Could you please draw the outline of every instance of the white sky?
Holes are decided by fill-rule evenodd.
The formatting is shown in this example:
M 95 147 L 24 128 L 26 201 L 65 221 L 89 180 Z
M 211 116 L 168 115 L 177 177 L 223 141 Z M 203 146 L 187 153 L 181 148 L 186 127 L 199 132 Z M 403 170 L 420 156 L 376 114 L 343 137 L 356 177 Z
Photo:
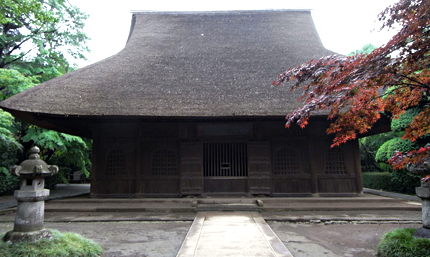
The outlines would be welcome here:
M 69 0 L 90 16 L 86 22 L 85 31 L 91 39 L 89 43 L 91 53 L 85 54 L 90 62 L 77 62 L 79 68 L 108 57 L 120 51 L 125 45 L 129 31 L 131 19 L 131 11 L 205 11 L 228 10 L 254 10 L 277 9 L 312 9 L 312 15 L 317 29 L 324 46 L 328 49 L 343 54 L 347 54 L 369 43 L 379 46 L 386 43 L 392 36 L 394 32 L 379 32 L 380 24 L 376 23 L 378 14 L 386 7 L 399 0 L 276 0 L 261 0 L 257 1 L 251 0 L 218 0 L 214 1 L 206 0 L 125 0 L 118 1 L 109 0 Z

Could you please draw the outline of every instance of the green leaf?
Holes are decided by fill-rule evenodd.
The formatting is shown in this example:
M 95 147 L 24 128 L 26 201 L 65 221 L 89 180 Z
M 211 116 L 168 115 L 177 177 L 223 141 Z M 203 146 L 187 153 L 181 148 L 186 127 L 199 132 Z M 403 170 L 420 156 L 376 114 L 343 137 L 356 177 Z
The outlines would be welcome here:
M 0 101 L 4 100 L 7 98 L 25 90 L 35 86 L 37 81 L 36 76 L 26 76 L 18 71 L 9 69 L 0 69 Z
M 29 76 L 39 75 L 37 79 L 41 82 L 48 80 L 72 70 L 67 59 L 85 59 L 84 53 L 89 52 L 87 45 L 89 39 L 83 31 L 84 23 L 88 16 L 70 3 L 70 1 L 56 0 L 22 0 L 18 1 L 10 0 L 2 0 L 0 4 L 0 68 L 10 68 L 18 70 L 22 73 Z

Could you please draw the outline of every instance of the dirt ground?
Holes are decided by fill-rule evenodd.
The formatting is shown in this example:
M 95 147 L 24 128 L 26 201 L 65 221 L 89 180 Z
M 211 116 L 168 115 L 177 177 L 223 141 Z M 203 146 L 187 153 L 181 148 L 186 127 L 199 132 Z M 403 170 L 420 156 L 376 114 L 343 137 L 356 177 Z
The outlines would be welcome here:
M 176 256 L 192 222 L 177 222 L 84 222 L 62 223 L 45 223 L 45 228 L 58 230 L 62 232 L 72 232 L 77 233 L 100 244 L 104 251 L 103 257 L 158 257 Z M 13 229 L 13 224 L 0 223 L 0 234 Z
M 369 224 L 357 223 L 331 224 L 319 223 L 315 224 L 309 223 L 296 223 L 274 222 L 268 222 L 272 229 L 295 257 L 365 257 L 376 256 L 377 245 L 380 241 L 383 234 L 395 228 L 403 228 L 412 227 L 417 228 L 422 226 L 422 224 Z
M 192 222 L 186 221 L 147 221 L 143 222 L 45 222 L 45 228 L 56 229 L 63 232 L 75 232 L 93 240 L 101 245 L 105 252 L 104 257 L 130 257 L 134 256 L 163 257 L 176 256 Z M 270 221 L 270 226 L 295 257 L 366 257 L 375 256 L 377 244 L 384 233 L 398 227 L 420 227 L 420 224 L 371 224 L 349 223 L 338 224 L 314 223 L 300 223 L 278 222 Z M 13 229 L 13 223 L 0 223 L 0 234 Z

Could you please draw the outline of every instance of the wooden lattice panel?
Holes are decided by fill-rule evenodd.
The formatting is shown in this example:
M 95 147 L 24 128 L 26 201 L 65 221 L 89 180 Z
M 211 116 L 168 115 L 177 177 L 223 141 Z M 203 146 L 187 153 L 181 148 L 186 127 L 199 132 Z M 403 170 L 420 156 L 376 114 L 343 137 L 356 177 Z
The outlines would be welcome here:
M 123 176 L 127 174 L 126 160 L 126 156 L 122 150 L 119 150 L 115 149 L 117 150 L 112 150 L 108 153 L 107 158 L 106 172 L 105 175 L 108 176 Z
M 325 169 L 325 174 L 336 175 L 348 174 L 347 173 L 345 162 L 345 157 L 343 152 L 338 148 L 330 148 L 326 154 Z
M 205 143 L 203 151 L 204 161 L 204 177 L 244 177 L 248 176 L 247 151 L 247 147 L 246 143 L 240 142 L 224 142 L 220 143 Z
M 173 176 L 178 175 L 178 163 L 177 156 L 174 152 L 167 150 L 160 150 L 156 152 L 155 152 L 152 159 L 152 164 L 151 175 L 156 176 Z
M 291 175 L 300 173 L 299 156 L 296 150 L 292 149 L 283 148 L 275 152 L 274 157 L 274 174 L 277 175 Z

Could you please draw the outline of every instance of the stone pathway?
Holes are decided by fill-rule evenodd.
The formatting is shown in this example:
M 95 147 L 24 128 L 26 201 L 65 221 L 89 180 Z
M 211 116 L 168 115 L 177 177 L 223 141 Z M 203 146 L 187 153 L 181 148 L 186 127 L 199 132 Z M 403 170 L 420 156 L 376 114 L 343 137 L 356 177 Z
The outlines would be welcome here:
M 58 184 L 57 183 L 56 188 L 57 189 L 51 190 L 49 195 L 48 200 L 61 199 L 88 194 L 90 193 L 90 185 L 88 184 L 68 184 L 70 185 L 62 184 Z M 0 196 L 0 210 L 4 209 L 13 208 L 17 206 L 17 202 L 14 196 L 13 195 L 9 195 L 7 196 Z
M 222 256 L 224 257 L 233 256 L 237 257 L 242 256 L 251 257 L 255 256 L 280 257 L 292 257 L 291 253 L 284 245 L 264 220 L 258 212 L 199 212 L 196 217 L 182 245 L 177 257 L 203 257 Z

